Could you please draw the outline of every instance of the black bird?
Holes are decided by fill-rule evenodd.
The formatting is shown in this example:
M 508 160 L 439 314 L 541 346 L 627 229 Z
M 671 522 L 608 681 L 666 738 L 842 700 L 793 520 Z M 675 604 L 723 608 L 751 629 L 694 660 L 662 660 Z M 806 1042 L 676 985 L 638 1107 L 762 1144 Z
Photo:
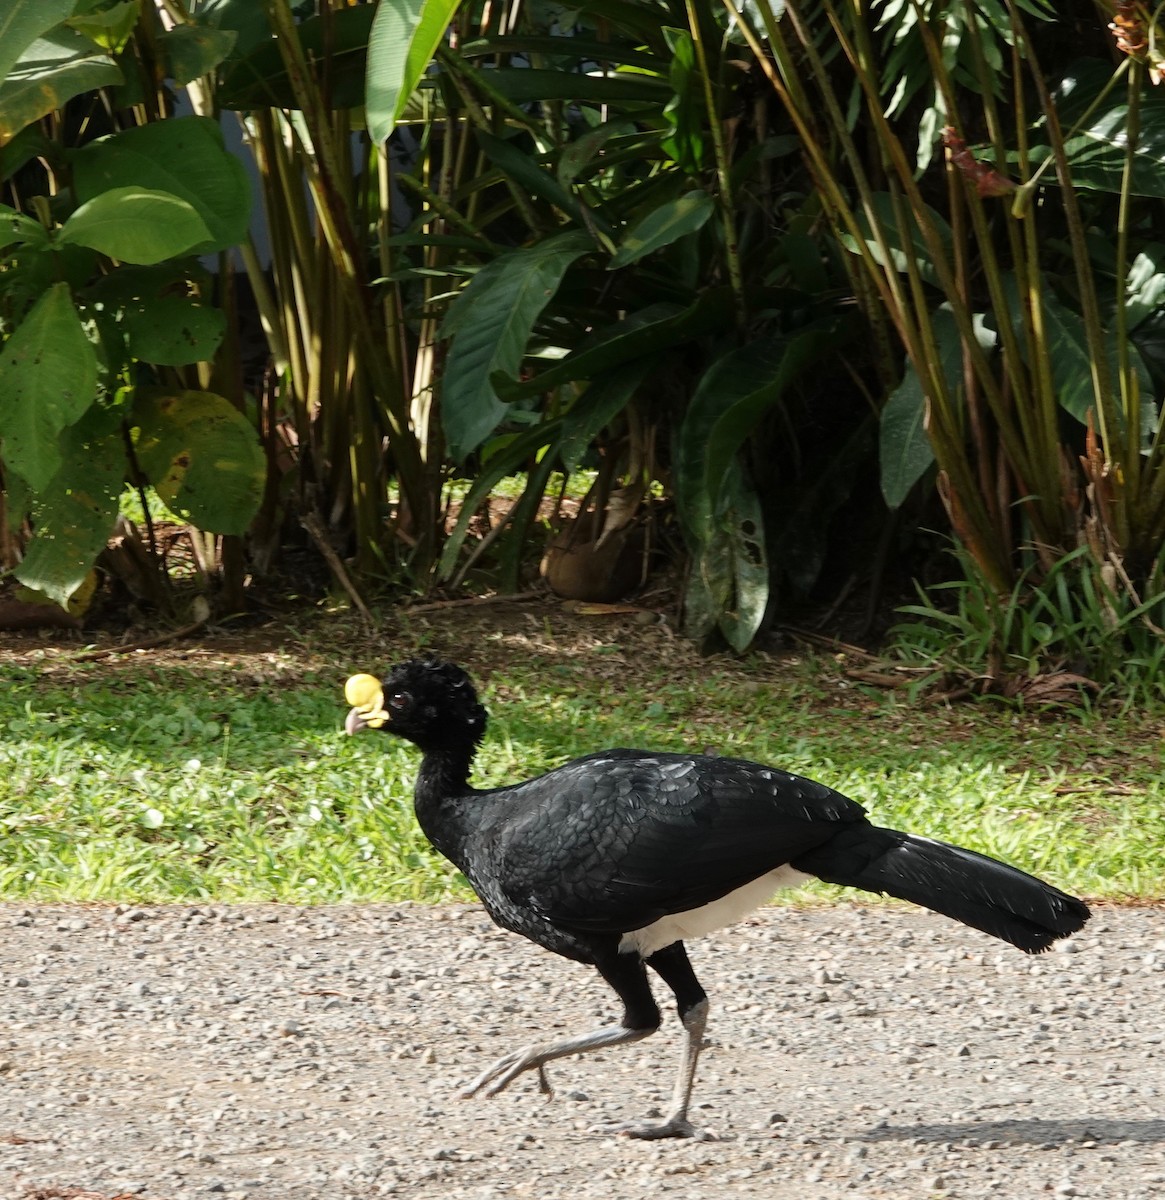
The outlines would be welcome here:
M 463 1094 L 497 1094 L 525 1071 L 537 1071 L 541 1089 L 550 1092 L 543 1065 L 557 1058 L 641 1040 L 661 1025 L 644 966 L 652 968 L 674 993 L 686 1038 L 671 1110 L 664 1122 L 616 1126 L 616 1131 L 643 1138 L 698 1136 L 687 1116 L 708 1010 L 708 1000 L 689 963 L 683 941 L 737 921 L 779 889 L 814 878 L 912 901 L 1035 954 L 1082 928 L 1090 913 L 1085 904 L 1028 874 L 970 850 L 870 824 L 861 805 L 820 783 L 750 761 L 703 755 L 616 749 L 585 755 L 535 779 L 505 787 L 476 791 L 467 780 L 488 719 L 469 677 L 458 666 L 430 659 L 397 665 L 382 681 L 363 674 L 347 680 L 347 733 L 377 727 L 416 743 L 423 755 L 415 788 L 415 807 L 420 826 L 433 845 L 465 874 L 495 922 L 560 955 L 595 966 L 625 1005 L 621 1024 L 574 1037 L 526 1046 L 496 1061 Z

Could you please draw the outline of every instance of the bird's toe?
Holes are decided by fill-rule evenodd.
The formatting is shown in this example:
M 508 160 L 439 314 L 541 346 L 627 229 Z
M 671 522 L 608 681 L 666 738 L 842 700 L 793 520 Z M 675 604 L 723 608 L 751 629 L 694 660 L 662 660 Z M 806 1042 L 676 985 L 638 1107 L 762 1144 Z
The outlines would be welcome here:
M 688 1138 L 699 1141 L 713 1141 L 718 1139 L 709 1131 L 695 1126 L 684 1117 L 674 1116 L 661 1123 L 642 1121 L 616 1122 L 600 1124 L 591 1127 L 591 1132 L 610 1134 L 642 1140 L 658 1140 L 674 1138 Z

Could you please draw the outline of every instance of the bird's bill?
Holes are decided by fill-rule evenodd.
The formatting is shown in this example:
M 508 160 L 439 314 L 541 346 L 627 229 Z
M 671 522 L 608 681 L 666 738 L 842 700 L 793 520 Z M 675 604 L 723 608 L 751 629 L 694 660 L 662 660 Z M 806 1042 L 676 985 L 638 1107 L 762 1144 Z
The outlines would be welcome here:
M 352 707 L 347 716 L 345 723 L 346 734 L 352 735 L 366 728 L 379 728 L 390 720 L 390 714 L 384 706 L 384 695 L 379 681 L 374 676 L 366 674 L 357 674 L 347 680 L 345 686 L 345 698 Z

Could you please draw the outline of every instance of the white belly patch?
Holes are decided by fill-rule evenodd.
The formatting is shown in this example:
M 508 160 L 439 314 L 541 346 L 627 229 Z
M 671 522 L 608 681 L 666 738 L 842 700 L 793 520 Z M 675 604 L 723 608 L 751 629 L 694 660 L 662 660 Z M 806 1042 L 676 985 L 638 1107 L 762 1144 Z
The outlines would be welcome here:
M 666 916 L 646 927 L 622 935 L 619 947 L 620 952 L 638 952 L 643 958 L 675 942 L 705 935 L 736 922 L 766 902 L 778 890 L 798 886 L 814 877 L 783 865 L 711 903 L 698 908 Z

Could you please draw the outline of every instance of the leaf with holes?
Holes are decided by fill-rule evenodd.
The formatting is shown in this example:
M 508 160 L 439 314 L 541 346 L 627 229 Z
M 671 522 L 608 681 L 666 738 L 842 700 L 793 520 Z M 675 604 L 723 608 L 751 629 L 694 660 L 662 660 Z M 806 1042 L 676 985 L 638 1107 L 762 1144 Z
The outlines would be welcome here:
M 227 319 L 222 311 L 199 301 L 191 286 L 191 274 L 183 264 L 168 263 L 151 267 L 128 267 L 112 272 L 91 289 L 90 296 L 100 304 L 103 316 L 121 323 L 126 336 L 130 353 L 138 360 L 159 365 L 177 366 L 211 360 L 225 333 Z
M 127 464 L 121 433 L 107 431 L 107 415 L 94 409 L 76 424 L 65 430 L 60 439 L 61 466 L 51 480 L 37 495 L 33 508 L 34 533 L 21 562 L 13 571 L 17 579 L 64 607 L 86 579 L 114 527 Z
M 61 431 L 78 420 L 94 401 L 97 385 L 97 360 L 93 346 L 87 338 L 66 283 L 56 283 L 43 295 L 10 337 L 0 353 L 0 429 L 5 463 L 36 491 L 45 486 L 57 471 L 61 460 L 58 441 Z
M 205 531 L 237 535 L 245 532 L 260 504 L 265 477 L 265 458 L 255 432 L 245 417 L 220 395 L 200 391 L 182 391 L 140 396 L 134 410 L 136 454 L 140 465 L 168 509 Z

